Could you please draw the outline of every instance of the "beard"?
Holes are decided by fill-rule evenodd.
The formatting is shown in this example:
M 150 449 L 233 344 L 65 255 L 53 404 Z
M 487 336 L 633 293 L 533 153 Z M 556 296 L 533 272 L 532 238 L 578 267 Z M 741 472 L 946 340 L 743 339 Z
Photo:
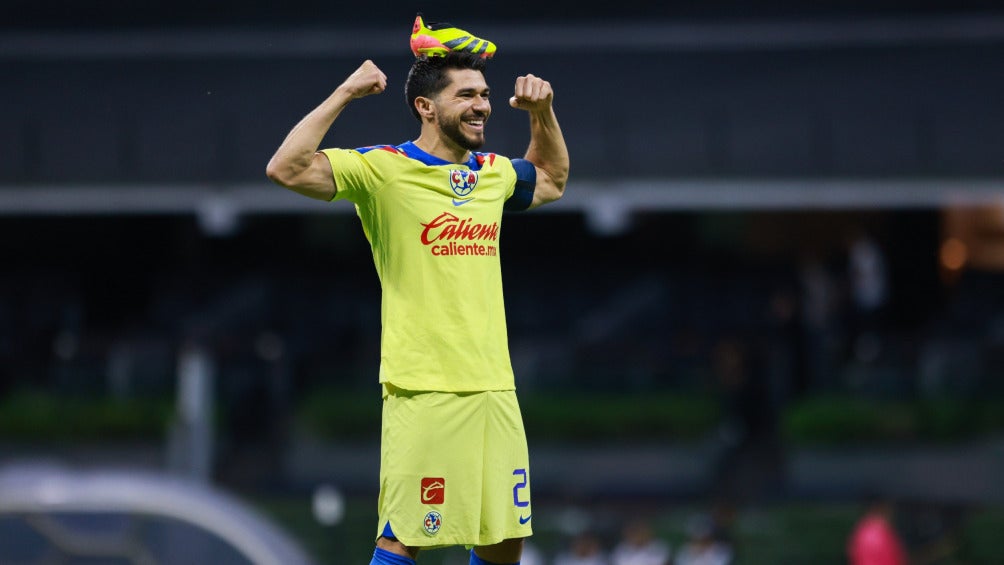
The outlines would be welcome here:
M 462 120 L 459 118 L 449 120 L 441 119 L 439 123 L 440 130 L 451 140 L 459 146 L 466 150 L 474 150 L 478 149 L 484 145 L 485 139 L 484 134 L 473 137 L 465 135 L 461 130 L 462 124 Z

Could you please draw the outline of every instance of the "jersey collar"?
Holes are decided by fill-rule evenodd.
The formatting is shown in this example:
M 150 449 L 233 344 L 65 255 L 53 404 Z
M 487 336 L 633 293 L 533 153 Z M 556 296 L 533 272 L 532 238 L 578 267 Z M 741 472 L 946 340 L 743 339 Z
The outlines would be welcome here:
M 409 157 L 419 161 L 426 165 L 430 166 L 453 165 L 458 164 L 440 158 L 430 154 L 421 149 L 412 141 L 407 141 L 396 148 Z M 485 158 L 477 158 L 482 154 L 472 151 L 470 157 L 464 164 L 471 170 L 479 170 Z

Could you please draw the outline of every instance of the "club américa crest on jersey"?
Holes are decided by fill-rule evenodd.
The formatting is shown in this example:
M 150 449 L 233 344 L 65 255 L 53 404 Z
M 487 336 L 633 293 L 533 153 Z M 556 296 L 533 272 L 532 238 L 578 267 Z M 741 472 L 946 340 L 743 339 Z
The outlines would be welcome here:
M 462 198 L 467 196 L 473 191 L 477 184 L 478 180 L 478 174 L 476 171 L 463 169 L 453 169 L 449 171 L 450 185 L 453 191 L 457 196 Z

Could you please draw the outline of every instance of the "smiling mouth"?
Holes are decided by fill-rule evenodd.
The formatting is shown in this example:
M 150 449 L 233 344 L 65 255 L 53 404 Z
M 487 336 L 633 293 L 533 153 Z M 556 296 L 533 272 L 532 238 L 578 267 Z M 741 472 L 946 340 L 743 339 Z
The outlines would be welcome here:
M 487 116 L 476 114 L 470 117 L 462 119 L 462 122 L 472 128 L 480 130 L 484 128 L 487 120 Z

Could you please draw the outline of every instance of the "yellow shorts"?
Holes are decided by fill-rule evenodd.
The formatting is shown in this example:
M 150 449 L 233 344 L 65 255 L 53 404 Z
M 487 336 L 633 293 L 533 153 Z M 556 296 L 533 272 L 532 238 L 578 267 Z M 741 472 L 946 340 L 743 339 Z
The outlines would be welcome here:
M 471 546 L 491 545 L 506 539 L 527 537 L 532 534 L 528 453 L 523 423 L 514 390 L 467 393 L 419 392 L 405 391 L 387 386 L 385 390 L 382 430 L 378 537 L 389 532 L 406 546 L 429 548 L 458 545 Z

